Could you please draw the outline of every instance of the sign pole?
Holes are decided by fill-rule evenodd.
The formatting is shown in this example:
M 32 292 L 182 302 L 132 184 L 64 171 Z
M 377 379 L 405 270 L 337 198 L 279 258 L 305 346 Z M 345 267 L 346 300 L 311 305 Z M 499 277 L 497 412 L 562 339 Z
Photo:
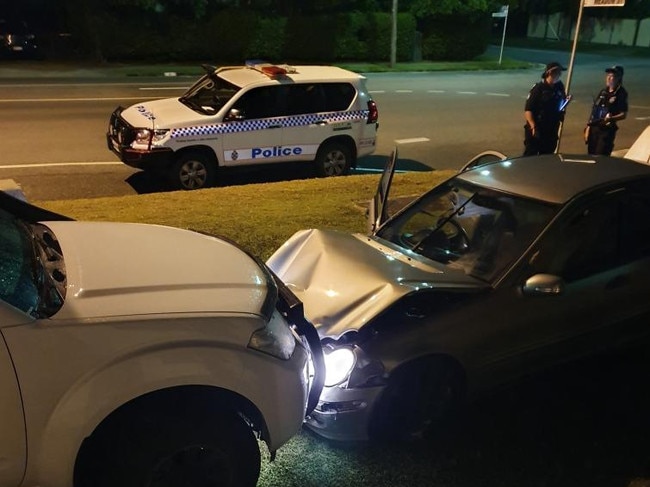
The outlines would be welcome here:
M 507 23 L 508 17 L 509 7 L 507 4 L 505 7 L 505 14 L 503 31 L 502 38 L 500 54 L 499 61 L 499 65 L 501 65 L 503 52 L 504 48 L 505 39 Z
M 498 64 L 501 66 L 504 47 L 506 31 L 508 15 L 509 7 L 510 6 L 506 5 L 501 7 L 499 12 L 492 13 L 492 18 L 504 18 L 504 22 L 500 52 Z
M 623 7 L 625 3 L 625 0 L 580 0 L 580 4 L 576 26 L 574 38 L 570 60 L 567 75 L 567 81 L 565 87 L 567 95 L 570 91 L 570 86 L 576 50 L 579 36 L 579 32 L 581 24 L 582 15 L 584 7 Z M 558 131 L 558 145 L 555 152 L 558 153 L 560 149 L 562 131 L 563 127 L 563 122 L 561 122 Z
M 580 0 L 580 4 L 576 26 L 571 54 L 568 69 L 565 89 L 567 94 L 571 93 L 570 92 L 570 87 L 573 68 L 579 35 L 584 4 L 585 0 Z M 559 126 L 558 133 L 558 144 L 555 152 L 559 154 L 560 150 L 561 139 L 563 128 L 563 122 L 561 122 Z

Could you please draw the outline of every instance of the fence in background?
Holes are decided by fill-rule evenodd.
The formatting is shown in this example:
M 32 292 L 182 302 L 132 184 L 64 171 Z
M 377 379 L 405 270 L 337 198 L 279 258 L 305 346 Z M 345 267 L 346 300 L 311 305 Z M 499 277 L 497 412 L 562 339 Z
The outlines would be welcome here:
M 650 18 L 640 19 L 606 19 L 590 17 L 583 17 L 580 29 L 580 41 L 601 44 L 640 47 L 650 47 Z M 527 33 L 528 37 L 534 38 L 564 40 L 572 40 L 575 33 L 575 19 L 560 13 L 555 14 L 530 16 Z

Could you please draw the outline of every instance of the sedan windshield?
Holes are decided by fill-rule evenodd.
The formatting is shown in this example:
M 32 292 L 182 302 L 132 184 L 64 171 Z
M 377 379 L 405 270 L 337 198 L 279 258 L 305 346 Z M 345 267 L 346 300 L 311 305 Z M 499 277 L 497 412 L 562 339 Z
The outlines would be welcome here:
M 212 73 L 205 75 L 198 80 L 179 100 L 193 110 L 206 115 L 214 115 L 241 89 L 235 85 L 224 80 L 217 75 Z
M 494 280 L 520 257 L 532 241 L 545 227 L 557 210 L 557 206 L 477 186 L 456 179 L 440 186 L 421 198 L 403 212 L 391 219 L 378 231 L 377 236 L 423 256 L 461 270 L 466 274 L 490 282 Z

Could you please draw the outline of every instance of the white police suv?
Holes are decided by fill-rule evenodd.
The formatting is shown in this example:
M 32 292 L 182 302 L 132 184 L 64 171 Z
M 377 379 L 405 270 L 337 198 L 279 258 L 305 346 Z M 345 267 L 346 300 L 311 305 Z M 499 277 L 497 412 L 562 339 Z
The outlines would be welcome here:
M 166 175 L 176 187 L 187 190 L 207 187 L 215 183 L 218 168 L 297 161 L 315 162 L 317 174 L 321 176 L 345 175 L 360 156 L 371 154 L 375 150 L 378 125 L 378 109 L 367 90 L 364 76 L 337 67 L 276 65 L 260 62 L 249 62 L 242 66 L 215 68 L 204 64 L 205 74 L 179 98 L 170 98 L 140 103 L 127 108 L 119 107 L 112 113 L 107 134 L 108 147 L 126 164 L 133 167 Z

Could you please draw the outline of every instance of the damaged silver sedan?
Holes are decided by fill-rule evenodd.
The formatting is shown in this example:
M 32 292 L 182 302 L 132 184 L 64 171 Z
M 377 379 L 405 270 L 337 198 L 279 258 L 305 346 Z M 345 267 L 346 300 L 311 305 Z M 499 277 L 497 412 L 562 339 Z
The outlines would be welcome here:
M 426 193 L 388 219 L 385 207 L 398 154 L 394 152 L 386 167 L 370 212 L 372 230 L 366 235 L 314 229 L 298 231 L 269 259 L 268 264 L 304 303 L 306 316 L 316 325 L 324 348 L 327 376 L 319 404 L 307 419 L 307 425 L 323 437 L 339 440 L 412 439 L 434 434 L 451 412 L 477 393 L 573 358 L 593 353 L 645 335 L 650 316 L 650 218 L 650 167 L 629 160 L 606 157 L 549 155 L 468 163 L 461 172 Z

